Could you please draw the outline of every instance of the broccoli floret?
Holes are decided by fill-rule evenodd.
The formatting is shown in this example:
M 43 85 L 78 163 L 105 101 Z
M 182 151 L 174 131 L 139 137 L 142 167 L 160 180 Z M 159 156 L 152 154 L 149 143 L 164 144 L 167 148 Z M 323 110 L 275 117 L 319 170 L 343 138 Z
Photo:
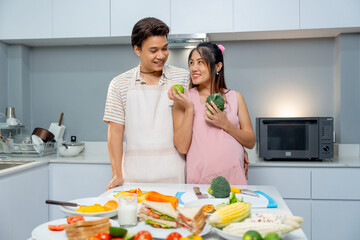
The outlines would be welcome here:
M 216 198 L 225 198 L 229 197 L 230 193 L 230 185 L 226 179 L 224 177 L 220 176 L 213 179 L 212 180 L 210 187 L 208 189 L 208 193 Z
M 207 190 L 207 192 L 211 195 L 213 195 L 213 190 L 212 192 L 211 185 Z

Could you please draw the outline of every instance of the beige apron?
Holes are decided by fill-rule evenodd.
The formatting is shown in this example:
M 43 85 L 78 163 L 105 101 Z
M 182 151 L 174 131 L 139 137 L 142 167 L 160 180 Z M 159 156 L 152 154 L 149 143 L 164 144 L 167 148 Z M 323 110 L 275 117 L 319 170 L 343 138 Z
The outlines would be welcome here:
M 125 153 L 123 161 L 123 174 L 125 182 L 142 182 L 185 183 L 185 161 L 183 156 L 177 152 L 173 144 L 173 132 L 172 109 L 169 103 L 167 92 L 170 80 L 167 80 L 165 86 L 153 85 L 135 85 L 136 76 L 131 81 L 128 91 L 127 98 L 125 120 Z

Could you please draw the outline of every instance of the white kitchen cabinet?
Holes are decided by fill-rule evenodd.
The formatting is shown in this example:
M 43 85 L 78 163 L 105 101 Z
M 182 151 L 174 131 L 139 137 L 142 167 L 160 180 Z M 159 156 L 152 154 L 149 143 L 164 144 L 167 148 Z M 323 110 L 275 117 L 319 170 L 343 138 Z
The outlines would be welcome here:
M 233 32 L 233 0 L 225 0 L 221 1 L 213 0 L 171 0 L 171 33 L 174 34 L 208 33 L 221 32 Z
M 170 27 L 170 1 L 166 0 L 155 0 L 151 1 L 145 0 L 139 0 L 135 2 L 130 1 L 126 0 L 111 0 L 111 36 L 131 36 L 132 29 L 136 22 L 143 18 L 148 17 L 154 17 L 159 19 L 166 23 Z
M 300 0 L 300 29 L 309 29 L 332 28 L 359 27 L 360 25 L 360 0 L 315 0 L 317 1 L 309 0 Z
M 31 1 L 25 0 L 0 0 L 0 39 L 4 40 L 7 39 L 12 39 L 51 38 L 52 36 L 52 1 L 44 0 L 35 0 Z
M 335 239 L 358 239 L 360 235 L 360 217 L 360 201 L 344 201 L 332 200 L 334 201 L 326 200 L 312 200 L 312 240 Z M 337 191 L 338 189 L 333 188 L 332 191 Z
M 0 239 L 16 240 L 19 239 L 28 239 L 33 229 L 43 223 L 48 221 L 48 205 L 44 203 L 48 197 L 48 165 L 45 164 L 11 174 L 0 177 L 0 187 L 1 191 L 0 204 L 1 208 L 0 219 Z
M 260 31 L 283 30 L 288 30 L 299 29 L 299 0 L 234 0 L 234 31 L 237 32 Z
M 53 38 L 60 38 L 83 37 L 105 37 L 110 36 L 110 0 L 78 0 L 74 1 L 70 0 L 53 0 Z
M 321 169 L 314 169 L 312 172 L 312 199 L 320 199 L 343 200 L 360 200 L 360 193 L 358 184 L 360 183 L 360 168 L 323 168 Z
M 111 164 L 77 164 L 49 163 L 49 199 L 61 201 L 69 201 L 74 199 L 90 197 L 96 197 L 103 193 L 112 176 Z M 51 220 L 64 217 L 64 215 L 58 206 L 52 205 L 49 208 L 49 219 Z
M 293 215 L 297 216 L 301 216 L 303 218 L 303 222 L 301 225 L 303 230 L 305 234 L 309 240 L 311 239 L 311 201 L 309 200 L 288 199 L 284 199 L 284 200 L 289 208 Z
M 284 199 L 290 198 L 299 199 L 311 199 L 311 193 L 310 189 L 311 185 L 311 170 L 307 168 L 293 168 L 271 167 L 250 167 L 248 175 L 249 176 L 248 185 L 271 185 L 276 187 Z

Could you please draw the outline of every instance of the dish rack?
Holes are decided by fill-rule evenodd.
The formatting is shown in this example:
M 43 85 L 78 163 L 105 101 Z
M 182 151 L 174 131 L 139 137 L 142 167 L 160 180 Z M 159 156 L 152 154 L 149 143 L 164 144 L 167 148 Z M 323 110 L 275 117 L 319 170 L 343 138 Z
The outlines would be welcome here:
M 47 155 L 56 153 L 56 142 L 47 142 L 40 146 L 34 146 L 34 144 L 30 143 L 27 144 L 23 143 L 14 143 L 13 152 L 12 150 L 11 155 L 31 156 L 37 156 L 42 157 Z

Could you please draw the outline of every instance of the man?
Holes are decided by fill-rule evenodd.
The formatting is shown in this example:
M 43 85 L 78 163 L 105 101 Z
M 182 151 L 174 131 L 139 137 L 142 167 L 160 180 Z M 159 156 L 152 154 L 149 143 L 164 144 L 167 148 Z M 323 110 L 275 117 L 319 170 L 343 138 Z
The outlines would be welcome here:
M 144 18 L 135 24 L 131 35 L 132 46 L 136 54 L 140 59 L 140 65 L 116 77 L 111 81 L 108 92 L 105 110 L 104 121 L 108 123 L 108 146 L 112 169 L 113 178 L 106 188 L 107 190 L 123 184 L 124 181 L 135 182 L 155 182 L 184 183 L 185 160 L 182 155 L 177 152 L 173 144 L 173 133 L 172 110 L 167 93 L 169 88 L 176 84 L 183 85 L 186 90 L 189 84 L 189 71 L 165 64 L 169 54 L 167 39 L 169 27 L 159 19 L 153 18 Z M 125 135 L 125 152 L 123 160 L 123 139 Z

